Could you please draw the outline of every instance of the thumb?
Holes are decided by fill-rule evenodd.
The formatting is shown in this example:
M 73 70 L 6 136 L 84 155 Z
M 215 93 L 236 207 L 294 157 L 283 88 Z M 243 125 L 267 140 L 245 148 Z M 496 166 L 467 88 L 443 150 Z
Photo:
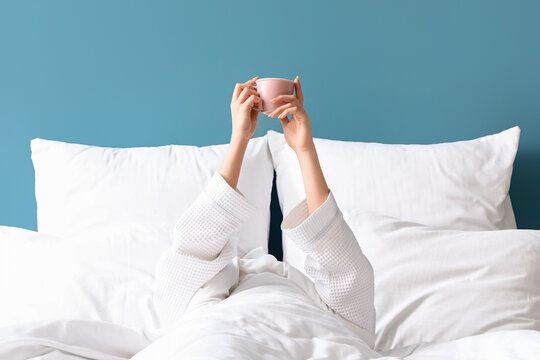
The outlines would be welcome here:
M 281 122 L 283 128 L 285 128 L 289 123 L 288 117 L 286 116 L 282 119 L 280 119 L 280 123 Z

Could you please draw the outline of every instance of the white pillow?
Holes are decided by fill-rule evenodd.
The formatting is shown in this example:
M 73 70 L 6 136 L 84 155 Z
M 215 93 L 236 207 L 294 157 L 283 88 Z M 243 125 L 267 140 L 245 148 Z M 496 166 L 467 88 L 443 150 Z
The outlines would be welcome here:
M 364 253 L 373 266 L 375 279 L 376 337 L 376 349 L 380 350 L 427 342 L 440 342 L 493 331 L 521 329 L 540 330 L 540 230 L 464 231 L 442 229 L 399 220 L 371 213 L 357 213 L 351 215 L 348 221 Z
M 94 229 L 72 237 L 62 238 L 13 227 L 0 226 L 0 288 L 2 292 L 0 299 L 0 327 L 29 322 L 71 318 L 101 320 L 132 327 L 149 329 L 161 327 L 153 301 L 153 290 L 154 270 L 159 256 L 170 244 L 171 230 L 160 224 L 138 224 L 132 223 Z
M 228 145 L 218 145 L 203 147 L 172 145 L 159 147 L 113 148 L 90 146 L 38 139 L 31 141 L 33 163 L 35 170 L 38 231 L 61 237 L 71 236 L 91 228 L 127 223 L 163 223 L 170 228 L 204 188 L 213 174 L 219 167 Z M 242 226 L 239 235 L 238 249 L 240 255 L 259 246 L 266 250 L 269 230 L 271 192 L 273 176 L 273 168 L 265 136 L 250 141 L 245 155 L 238 188 L 257 208 L 252 218 Z
M 520 127 L 514 127 L 501 133 L 467 141 L 429 145 L 396 145 L 315 139 L 315 143 L 325 177 L 344 215 L 355 211 L 364 210 L 429 225 L 464 230 L 489 230 L 517 228 L 508 192 L 520 134 Z M 293 150 L 287 145 L 282 134 L 269 131 L 268 140 L 276 174 L 277 191 L 282 212 L 286 215 L 305 197 L 305 193 L 298 161 Z M 284 260 L 303 271 L 305 256 L 292 241 L 285 236 L 283 240 Z

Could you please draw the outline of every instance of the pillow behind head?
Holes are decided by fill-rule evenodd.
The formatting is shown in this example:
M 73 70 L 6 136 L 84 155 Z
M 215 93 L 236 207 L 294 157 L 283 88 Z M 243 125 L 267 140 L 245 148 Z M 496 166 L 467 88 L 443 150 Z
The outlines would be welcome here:
M 373 266 L 375 282 L 376 334 L 376 349 L 383 350 L 426 342 L 441 342 L 498 330 L 512 330 L 519 329 L 540 330 L 540 248 L 540 230 L 462 231 L 432 227 L 366 212 L 357 212 L 347 219 L 364 253 Z
M 33 164 L 35 169 L 38 228 L 40 232 L 62 237 L 72 236 L 88 229 L 128 223 L 163 223 L 171 229 L 176 221 L 203 189 L 221 163 L 228 145 L 218 145 L 202 147 L 174 145 L 154 147 L 114 148 L 91 146 L 39 139 L 34 139 L 31 143 Z M 267 136 L 250 140 L 243 162 L 238 188 L 258 209 L 250 221 L 243 224 L 239 233 L 238 249 L 240 254 L 260 246 L 267 250 L 270 214 L 270 204 L 273 174 L 273 168 L 267 146 Z
M 499 133 L 472 140 L 428 145 L 399 145 L 315 139 L 315 144 L 326 180 L 342 212 L 346 215 L 359 210 L 368 211 L 429 225 L 461 230 L 493 230 L 517 228 L 509 196 L 510 182 L 520 134 L 519 126 Z M 298 161 L 293 150 L 288 146 L 282 134 L 270 131 L 268 135 L 270 149 L 276 173 L 277 190 L 282 212 L 285 216 L 305 197 L 305 193 Z M 283 239 L 284 260 L 303 271 L 305 255 L 285 235 Z

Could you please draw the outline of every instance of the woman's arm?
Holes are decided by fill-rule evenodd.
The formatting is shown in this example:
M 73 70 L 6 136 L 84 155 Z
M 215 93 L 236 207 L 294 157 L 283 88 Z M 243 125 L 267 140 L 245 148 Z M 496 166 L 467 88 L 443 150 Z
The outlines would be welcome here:
M 230 143 L 223 161 L 219 169 L 221 175 L 232 188 L 236 189 L 246 147 L 256 128 L 259 111 L 257 109 L 261 102 L 260 96 L 253 86 L 258 78 L 258 76 L 244 83 L 237 83 L 233 92 L 233 96 L 230 104 L 232 121 L 232 129 Z
M 236 190 L 244 154 L 249 140 L 255 130 L 258 112 L 252 105 L 261 103 L 252 85 L 256 78 L 245 83 L 236 85 L 231 103 L 232 127 L 231 141 L 219 171 L 212 178 L 203 191 L 178 220 L 174 229 L 174 242 L 161 256 L 156 267 L 154 299 L 163 324 L 169 325 L 179 319 L 187 308 L 195 292 L 223 269 L 235 255 L 236 251 L 234 241 L 231 240 L 243 222 L 247 220 L 256 208 Z
M 308 255 L 303 268 L 313 279 L 317 290 L 322 300 L 331 308 L 339 314 L 367 331 L 367 335 L 373 339 L 375 324 L 373 268 L 361 250 L 350 228 L 344 220 L 335 200 L 327 185 L 319 162 L 312 135 L 310 120 L 303 106 L 303 95 L 298 77 L 294 80 L 296 95 L 279 96 L 273 101 L 286 103 L 269 115 L 280 117 L 286 141 L 295 152 L 298 158 L 305 188 L 306 198 L 285 216 L 282 225 L 283 233 L 291 239 Z M 291 121 L 287 117 L 288 113 L 292 115 Z
M 273 117 L 278 116 L 282 124 L 285 138 L 290 147 L 294 150 L 299 161 L 305 189 L 308 212 L 310 215 L 325 202 L 329 194 L 329 189 L 326 183 L 319 161 L 313 140 L 311 126 L 309 117 L 303 106 L 303 95 L 298 75 L 294 81 L 296 95 L 281 95 L 272 100 L 275 103 L 285 103 L 268 116 Z M 286 116 L 292 114 L 291 120 Z
M 297 156 L 299 161 L 306 194 L 306 199 L 309 216 L 310 215 L 325 202 L 329 194 L 329 189 L 327 185 L 322 171 L 320 165 L 316 151 L 314 146 L 310 149 L 303 152 L 297 152 Z

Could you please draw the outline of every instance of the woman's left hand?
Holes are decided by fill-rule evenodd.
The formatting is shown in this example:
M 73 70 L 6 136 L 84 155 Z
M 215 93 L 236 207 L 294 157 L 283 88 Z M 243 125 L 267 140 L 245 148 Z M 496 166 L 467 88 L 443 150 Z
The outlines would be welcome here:
M 254 86 L 258 77 L 258 76 L 244 83 L 237 83 L 234 89 L 230 105 L 232 121 L 232 130 L 231 141 L 239 140 L 242 142 L 247 142 L 254 134 L 257 124 L 257 120 L 259 112 L 258 108 L 261 104 L 260 96 Z
M 274 104 L 284 103 L 268 115 L 271 117 L 278 117 L 281 121 L 285 138 L 288 144 L 296 153 L 310 151 L 314 148 L 311 126 L 309 117 L 303 106 L 303 95 L 298 75 L 294 80 L 295 91 L 295 95 L 281 95 L 271 99 Z M 287 118 L 289 114 L 292 115 L 291 121 Z

